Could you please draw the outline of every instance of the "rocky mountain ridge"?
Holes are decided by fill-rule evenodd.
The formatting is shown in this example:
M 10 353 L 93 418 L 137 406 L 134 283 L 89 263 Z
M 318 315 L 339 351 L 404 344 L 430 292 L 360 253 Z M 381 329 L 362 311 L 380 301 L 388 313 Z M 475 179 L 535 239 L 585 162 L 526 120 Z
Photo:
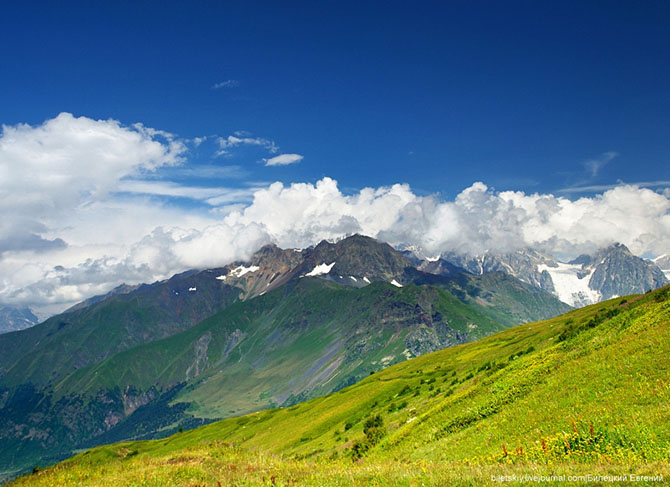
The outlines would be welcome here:
M 515 252 L 502 254 L 488 253 L 478 256 L 449 253 L 444 255 L 436 261 L 424 261 L 418 268 L 431 272 L 442 273 L 441 268 L 445 266 L 444 262 L 461 267 L 474 274 L 483 274 L 496 271 L 502 271 L 530 284 L 552 293 L 564 302 L 572 306 L 582 306 L 624 295 L 642 293 L 668 284 L 667 272 L 662 271 L 658 264 L 670 266 L 670 259 L 661 258 L 651 261 L 633 255 L 627 247 L 617 243 L 598 251 L 591 255 L 582 255 L 569 262 L 563 262 L 532 249 L 522 249 Z

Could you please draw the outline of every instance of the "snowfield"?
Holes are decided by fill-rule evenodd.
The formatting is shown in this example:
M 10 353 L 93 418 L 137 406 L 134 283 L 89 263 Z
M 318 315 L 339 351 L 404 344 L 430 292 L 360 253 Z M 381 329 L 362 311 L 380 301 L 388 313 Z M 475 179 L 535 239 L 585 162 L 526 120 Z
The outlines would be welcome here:
M 598 302 L 601 297 L 600 292 L 589 287 L 589 282 L 594 271 L 592 271 L 580 279 L 578 273 L 582 270 L 581 265 L 573 264 L 558 263 L 558 267 L 551 267 L 543 264 L 538 266 L 539 272 L 547 271 L 551 276 L 554 287 L 555 293 L 561 301 L 575 307 L 579 307 Z

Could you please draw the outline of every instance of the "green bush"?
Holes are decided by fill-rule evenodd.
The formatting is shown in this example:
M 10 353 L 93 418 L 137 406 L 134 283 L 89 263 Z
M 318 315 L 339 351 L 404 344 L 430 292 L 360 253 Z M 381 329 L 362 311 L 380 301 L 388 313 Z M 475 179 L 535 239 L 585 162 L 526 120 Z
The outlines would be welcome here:
M 383 419 L 379 414 L 366 418 L 363 431 L 365 435 L 364 439 L 354 443 L 351 449 L 351 455 L 353 460 L 358 460 L 369 450 L 377 444 L 385 436 L 386 432 Z

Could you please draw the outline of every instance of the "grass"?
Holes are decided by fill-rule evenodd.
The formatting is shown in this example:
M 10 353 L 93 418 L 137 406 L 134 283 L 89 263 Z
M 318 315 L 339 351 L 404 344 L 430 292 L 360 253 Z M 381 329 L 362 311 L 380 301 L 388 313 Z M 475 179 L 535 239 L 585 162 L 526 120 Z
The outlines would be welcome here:
M 668 287 L 642 296 L 613 299 L 545 321 L 517 326 L 473 343 L 457 346 L 396 364 L 338 392 L 286 408 L 267 410 L 226 420 L 160 440 L 122 443 L 95 448 L 36 474 L 17 479 L 12 486 L 141 486 L 296 485 L 474 485 L 491 483 L 492 476 L 520 477 L 524 476 L 634 475 L 670 478 L 670 352 L 670 305 Z M 629 482 L 635 485 L 655 484 L 653 480 Z M 374 437 L 364 449 L 354 447 Z M 557 479 L 542 485 L 564 484 Z M 382 423 L 369 420 L 379 415 Z
M 601 464 L 565 463 L 550 466 L 535 463 L 474 465 L 421 461 L 391 461 L 385 462 L 363 461 L 356 464 L 346 460 L 298 460 L 290 457 L 253 452 L 221 442 L 212 442 L 195 448 L 149 458 L 130 454 L 122 448 L 112 453 L 107 463 L 79 461 L 76 467 L 66 463 L 16 481 L 15 486 L 43 486 L 75 487 L 82 486 L 127 487 L 153 487 L 284 486 L 406 486 L 439 485 L 460 486 L 490 484 L 492 479 L 502 477 L 522 479 L 526 476 L 555 477 L 555 481 L 542 482 L 542 485 L 565 485 L 557 478 L 583 476 L 606 476 L 631 475 L 655 477 L 661 475 L 667 479 L 670 474 L 668 463 L 616 464 Z M 654 485 L 654 481 L 635 481 L 633 485 Z M 523 482 L 505 482 L 514 486 Z

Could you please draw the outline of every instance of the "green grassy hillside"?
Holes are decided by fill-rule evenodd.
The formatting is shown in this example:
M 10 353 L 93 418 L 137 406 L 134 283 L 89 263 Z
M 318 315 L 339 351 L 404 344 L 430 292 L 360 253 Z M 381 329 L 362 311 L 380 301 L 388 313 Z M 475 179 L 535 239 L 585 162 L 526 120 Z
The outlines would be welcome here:
M 418 355 L 485 336 L 505 327 L 440 288 L 410 285 L 400 288 L 379 281 L 358 289 L 315 278 L 302 278 L 254 299 L 236 303 L 184 332 L 123 351 L 95 365 L 79 368 L 47 390 L 40 391 L 29 385 L 0 391 L 0 438 L 7 447 L 0 454 L 0 463 L 5 470 L 29 467 L 39 461 L 57 460 L 74 448 L 131 438 L 147 438 L 169 434 L 179 427 L 190 428 L 212 420 L 280 405 L 289 405 L 345 387 L 390 364 Z
M 152 285 L 144 285 L 128 294 L 112 295 L 101 301 L 53 317 L 38 325 L 22 331 L 0 335 L 0 388 L 28 384 L 41 388 L 48 386 L 60 380 L 74 370 L 100 361 L 119 352 L 147 342 L 163 338 L 183 331 L 224 308 L 239 298 L 240 289 L 224 285 L 205 272 L 195 272 L 191 271 Z M 197 293 L 187 291 L 197 286 Z
M 618 298 L 545 321 L 518 326 L 475 342 L 435 352 L 392 366 L 338 392 L 286 408 L 268 410 L 226 420 L 160 440 L 120 443 L 92 449 L 56 466 L 16 480 L 12 486 L 68 486 L 287 485 L 447 485 L 491 482 L 491 476 L 554 475 L 662 475 L 667 479 L 670 474 L 670 360 L 670 291 L 668 287 L 645 295 Z M 652 480 L 633 484 L 654 484 Z
M 184 333 L 123 352 L 95 366 L 78 370 L 55 388 L 58 398 L 75 392 L 95 394 L 102 389 L 124 388 L 130 385 L 140 392 L 153 387 L 165 387 L 189 379 L 189 386 L 181 395 L 201 415 L 219 417 L 314 397 L 360 380 L 373 371 L 414 356 L 485 336 L 504 327 L 441 289 L 412 285 L 401 288 L 378 282 L 360 289 L 341 286 L 324 280 L 305 277 L 291 285 L 250 301 L 235 304 Z

